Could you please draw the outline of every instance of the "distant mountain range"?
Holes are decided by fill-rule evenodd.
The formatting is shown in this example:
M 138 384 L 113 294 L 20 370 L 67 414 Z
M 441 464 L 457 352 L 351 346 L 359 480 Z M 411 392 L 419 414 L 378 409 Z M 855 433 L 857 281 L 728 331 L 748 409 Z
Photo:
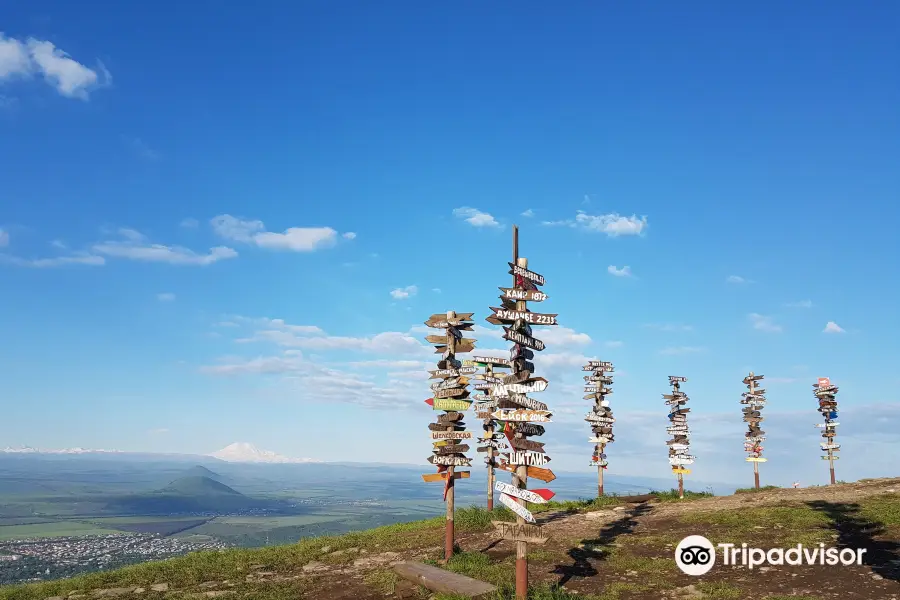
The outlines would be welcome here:
M 222 449 L 208 455 L 227 462 L 250 463 L 275 463 L 279 464 L 292 463 L 312 463 L 323 462 L 318 460 L 307 458 L 292 458 L 277 454 L 271 451 L 259 449 L 251 443 L 243 442 L 237 442 L 229 445 Z
M 243 463 L 294 464 L 318 463 L 323 461 L 307 458 L 293 458 L 281 455 L 268 450 L 261 449 L 250 443 L 244 442 L 236 442 L 206 456 L 227 462 L 236 463 Z M 117 454 L 121 455 L 136 454 L 149 454 L 140 452 L 135 453 L 117 450 L 91 449 L 78 447 L 63 449 L 46 449 L 21 446 L 3 448 L 0 453 L 13 454 L 43 454 L 66 455 L 103 454 Z M 158 453 L 163 457 L 168 453 Z

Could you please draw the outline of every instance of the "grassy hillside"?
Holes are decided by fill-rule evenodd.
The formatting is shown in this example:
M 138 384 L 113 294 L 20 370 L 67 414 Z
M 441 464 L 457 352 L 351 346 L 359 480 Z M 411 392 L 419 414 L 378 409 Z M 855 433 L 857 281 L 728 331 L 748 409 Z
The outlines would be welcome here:
M 614 498 L 531 507 L 552 538 L 546 545 L 530 547 L 529 556 L 533 600 L 657 600 L 665 598 L 776 600 L 824 600 L 828 598 L 888 598 L 900 596 L 900 480 L 875 480 L 821 488 L 763 490 L 716 498 L 694 493 L 682 501 L 665 492 L 639 502 Z M 197 553 L 178 558 L 55 582 L 0 588 L 0 600 L 44 600 L 53 596 L 77 599 L 99 596 L 160 599 L 213 597 L 282 599 L 362 600 L 392 598 L 428 598 L 430 594 L 396 577 L 389 565 L 399 560 L 435 561 L 442 555 L 443 517 L 331 537 L 307 539 L 295 544 L 257 549 Z M 744 542 L 763 549 L 801 544 L 867 548 L 866 563 L 859 567 L 780 566 L 751 571 L 719 566 L 703 577 L 690 577 L 678 571 L 671 554 L 679 539 L 692 534 L 704 535 L 715 542 Z M 510 599 L 514 573 L 515 545 L 495 538 L 490 520 L 513 520 L 509 510 L 458 509 L 455 524 L 460 551 L 445 568 L 499 585 L 498 598 Z
M 248 497 L 224 484 L 207 477 L 194 475 L 177 479 L 160 489 L 149 493 L 127 495 L 110 500 L 108 509 L 126 513 L 150 515 L 157 514 L 208 513 L 225 514 L 253 508 L 262 508 L 272 503 Z

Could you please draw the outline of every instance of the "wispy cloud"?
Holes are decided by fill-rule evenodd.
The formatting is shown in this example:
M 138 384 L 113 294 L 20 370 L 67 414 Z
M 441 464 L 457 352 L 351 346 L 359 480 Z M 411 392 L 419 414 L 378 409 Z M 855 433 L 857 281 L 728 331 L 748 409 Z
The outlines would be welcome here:
M 408 298 L 417 294 L 418 290 L 417 285 L 411 285 L 403 288 L 399 288 L 395 289 L 390 292 L 391 297 L 398 300 L 408 299 Z
M 176 297 L 174 293 L 167 292 L 165 293 L 161 293 L 157 294 L 157 299 L 162 302 L 170 302 L 174 301 Z
M 161 435 L 166 434 L 170 432 L 170 429 L 166 428 L 155 428 L 157 429 L 152 429 L 148 431 L 149 434 L 154 435 Z
M 71 58 L 51 42 L 30 38 L 24 40 L 8 37 L 0 32 L 0 82 L 16 79 L 28 79 L 35 75 L 42 76 L 45 81 L 54 87 L 59 94 L 66 97 L 87 100 L 91 90 L 111 84 L 111 75 L 99 61 L 97 69 L 91 69 Z
M 782 327 L 774 323 L 771 317 L 766 316 L 756 313 L 752 313 L 748 315 L 748 317 L 754 329 L 771 333 L 777 333 L 782 331 Z
M 72 265 L 103 266 L 106 263 L 104 257 L 82 252 L 69 255 L 47 258 L 34 258 L 28 259 L 16 256 L 0 254 L 0 262 L 14 266 L 30 268 L 51 268 Z
M 434 293 L 442 293 L 442 290 L 439 288 L 433 288 L 432 291 Z
M 185 265 L 206 266 L 222 260 L 237 257 L 237 252 L 229 247 L 219 246 L 211 248 L 207 254 L 199 254 L 187 248 L 150 243 L 146 236 L 133 229 L 122 228 L 117 231 L 121 239 L 96 244 L 91 248 L 95 253 L 114 257 L 146 262 L 159 262 L 177 265 Z
M 589 215 L 584 211 L 578 210 L 574 219 L 555 221 L 543 221 L 542 225 L 555 226 L 567 226 L 588 231 L 605 233 L 610 237 L 614 237 L 634 235 L 641 235 L 648 226 L 648 220 L 646 216 L 638 217 L 636 215 L 624 216 L 617 213 L 611 213 L 600 215 Z
M 197 228 L 199 225 L 199 220 L 192 218 L 184 218 L 178 225 L 183 228 L 190 229 Z
M 528 209 L 521 213 L 521 216 L 526 217 L 533 217 L 535 213 L 531 208 Z
M 321 249 L 332 247 L 337 243 L 338 232 L 330 227 L 291 227 L 280 233 L 267 231 L 263 222 L 259 220 L 249 220 L 240 218 L 224 213 L 213 218 L 210 222 L 215 233 L 225 239 L 236 242 L 252 244 L 262 248 L 277 250 L 286 250 L 298 252 L 311 252 Z M 355 238 L 356 234 L 352 232 L 347 232 L 341 236 L 349 241 Z
M 160 157 L 159 153 L 154 150 L 145 142 L 141 139 L 136 137 L 122 137 L 127 146 L 140 158 L 150 161 L 158 160 Z
M 621 341 L 615 340 L 611 340 L 604 343 L 605 347 L 610 348 L 618 348 L 623 346 L 625 344 Z
M 0 227 L 0 247 L 5 247 L 9 245 L 10 237 L 8 233 Z
M 462 219 L 466 222 L 475 227 L 501 227 L 501 224 L 490 214 L 471 207 L 462 207 L 453 209 L 453 215 L 458 218 Z
M 845 333 L 845 330 L 833 321 L 828 321 L 822 333 Z
M 740 276 L 735 275 L 731 275 L 726 278 L 726 283 L 739 284 L 743 284 L 748 283 L 750 281 Z
M 620 269 L 612 265 L 610 265 L 607 270 L 609 274 L 619 277 L 632 277 L 632 272 L 629 266 L 625 266 Z
M 810 308 L 814 305 L 811 300 L 803 300 L 795 302 L 790 302 L 785 304 L 786 307 L 795 308 Z

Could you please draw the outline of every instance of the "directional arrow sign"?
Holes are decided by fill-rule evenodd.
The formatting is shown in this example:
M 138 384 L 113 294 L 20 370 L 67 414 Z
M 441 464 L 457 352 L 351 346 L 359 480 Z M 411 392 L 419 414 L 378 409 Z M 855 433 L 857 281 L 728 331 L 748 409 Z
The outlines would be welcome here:
M 470 458 L 458 456 L 439 456 L 433 455 L 428 457 L 429 462 L 435 465 L 458 466 L 471 466 Z
M 503 327 L 504 331 L 503 339 L 540 351 L 544 350 L 545 347 L 544 342 L 536 338 L 533 338 L 513 330 L 507 327 Z
M 463 454 L 471 448 L 465 444 L 460 445 L 446 446 L 436 448 L 432 451 L 440 455 L 459 454 Z
M 518 410 L 500 409 L 491 413 L 491 417 L 496 420 L 507 421 L 542 422 L 551 422 L 550 417 L 551 413 L 547 411 Z
M 541 325 L 558 325 L 557 318 L 558 314 L 548 314 L 536 313 L 528 311 L 512 310 L 495 307 L 489 307 L 494 313 L 493 317 L 502 322 L 508 322 L 523 321 L 530 324 Z
M 511 300 L 519 300 L 540 302 L 547 299 L 548 295 L 539 291 L 532 291 L 500 287 L 503 298 Z
M 455 399 L 441 398 L 437 398 L 431 403 L 434 410 L 463 411 L 467 410 L 471 406 L 472 402 L 468 400 Z
M 428 482 L 443 481 L 447 480 L 448 476 L 448 472 L 440 472 L 442 473 L 423 474 L 422 477 L 423 481 Z M 468 471 L 455 471 L 453 477 L 454 479 L 469 478 L 471 473 Z
M 532 503 L 541 504 L 545 503 L 555 496 L 555 493 L 548 489 L 537 489 L 531 490 L 521 489 L 509 484 L 498 481 L 495 484 L 495 489 L 500 492 Z
M 526 394 L 532 392 L 541 392 L 547 389 L 548 383 L 543 377 L 537 377 L 523 383 L 512 383 L 495 385 L 493 391 L 495 395 L 505 395 L 511 392 L 514 393 Z
M 599 444 L 603 444 L 611 442 L 611 438 L 604 436 L 596 436 L 588 439 L 588 441 L 594 443 Z
M 745 459 L 748 462 L 767 462 L 767 458 L 757 457 L 749 457 Z
M 527 396 L 515 394 L 512 394 L 503 398 L 515 404 L 532 410 L 547 411 L 548 407 L 545 403 L 540 402 L 527 397 Z
M 508 508 L 531 524 L 536 521 L 535 520 L 531 512 L 512 498 L 504 494 L 499 497 L 500 501 Z
M 469 391 L 462 387 L 456 388 L 449 388 L 437 390 L 434 395 L 435 398 L 447 398 L 461 396 L 463 397 L 459 399 L 465 399 L 468 395 Z
M 531 281 L 538 285 L 544 285 L 545 281 L 544 277 L 537 273 L 509 262 L 510 269 L 509 274 L 513 274 L 522 277 Z
M 543 466 L 552 460 L 546 454 L 528 451 L 514 451 L 510 453 L 509 463 L 517 465 Z

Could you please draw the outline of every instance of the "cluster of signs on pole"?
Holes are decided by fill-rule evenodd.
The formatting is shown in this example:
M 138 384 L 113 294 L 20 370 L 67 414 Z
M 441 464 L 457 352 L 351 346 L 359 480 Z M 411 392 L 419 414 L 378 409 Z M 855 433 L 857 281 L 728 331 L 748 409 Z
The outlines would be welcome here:
M 427 460 L 437 467 L 437 474 L 422 475 L 425 481 L 445 481 L 444 500 L 452 484 L 452 479 L 469 478 L 469 472 L 456 472 L 455 467 L 471 467 L 470 459 L 464 454 L 470 449 L 464 442 L 472 438 L 472 432 L 466 431 L 462 413 L 473 403 L 469 398 L 469 376 L 475 372 L 475 368 L 464 366 L 455 356 L 457 352 L 468 352 L 474 349 L 475 340 L 463 337 L 465 331 L 471 330 L 473 313 L 456 313 L 452 311 L 445 314 L 434 314 L 424 324 L 430 327 L 443 330 L 443 335 L 430 335 L 425 338 L 428 342 L 436 345 L 436 353 L 442 355 L 435 370 L 430 371 L 430 378 L 438 380 L 431 385 L 432 397 L 425 401 L 434 411 L 445 411 L 437 416 L 435 422 L 429 424 L 433 446 L 432 454 Z
M 669 383 L 672 387 L 672 393 L 662 395 L 669 410 L 668 416 L 670 424 L 666 431 L 673 437 L 666 442 L 669 448 L 669 462 L 673 473 L 678 476 L 679 484 L 681 489 L 682 476 L 691 472 L 686 466 L 694 463 L 695 457 L 690 454 L 690 434 L 687 422 L 687 415 L 691 409 L 684 407 L 690 398 L 680 389 L 680 384 L 687 381 L 687 377 L 669 376 Z
M 584 399 L 595 401 L 592 407 L 584 419 L 590 424 L 593 435 L 588 441 L 595 444 L 594 451 L 592 455 L 590 465 L 598 467 L 598 495 L 603 495 L 602 470 L 607 468 L 608 464 L 605 448 L 606 444 L 614 442 L 613 426 L 615 419 L 607 396 L 613 393 L 611 386 L 613 381 L 611 373 L 615 371 L 612 363 L 605 361 L 589 361 L 581 370 L 591 373 L 584 376 Z
M 482 419 L 483 427 L 483 435 L 477 440 L 481 445 L 477 448 L 478 452 L 487 454 L 484 460 L 488 470 L 488 510 L 494 510 L 494 489 L 496 458 L 500 452 L 510 449 L 506 444 L 504 434 L 497 431 L 497 422 L 492 416 L 492 412 L 498 408 L 498 400 L 492 396 L 495 386 L 505 380 L 505 373 L 496 371 L 496 369 L 509 369 L 511 361 L 503 358 L 483 356 L 476 356 L 472 359 L 464 361 L 464 365 L 482 369 L 475 377 L 479 381 L 474 385 L 474 389 L 483 393 L 471 397 L 475 402 L 474 407 L 477 417 Z
M 812 386 L 819 405 L 818 411 L 822 414 L 824 422 L 815 426 L 823 429 L 821 448 L 825 453 L 821 458 L 829 461 L 832 474 L 832 483 L 834 483 L 833 462 L 839 458 L 836 454 L 840 449 L 840 445 L 835 442 L 838 413 L 836 397 L 839 388 L 832 384 L 829 378 L 818 378 L 818 382 Z
M 740 401 L 742 405 L 743 421 L 748 424 L 748 430 L 745 434 L 744 449 L 748 454 L 747 461 L 757 463 L 767 461 L 762 456 L 763 447 L 762 443 L 765 439 L 765 432 L 760 428 L 760 424 L 764 419 L 761 414 L 761 410 L 767 403 L 765 394 L 766 390 L 757 387 L 759 381 L 763 379 L 765 375 L 756 375 L 751 371 L 743 380 L 744 384 L 748 386 L 748 391 L 743 393 Z M 753 470 L 758 473 L 758 466 Z
M 508 361 L 500 358 L 512 372 L 490 385 L 486 399 L 490 404 L 490 418 L 498 424 L 499 436 L 504 438 L 509 451 L 500 455 L 495 467 L 514 473 L 513 485 L 497 482 L 494 489 L 500 493 L 499 501 L 520 517 L 520 522 L 534 523 L 534 517 L 525 506 L 525 502 L 545 502 L 554 495 L 550 490 L 524 490 L 527 476 L 551 482 L 555 477 L 549 469 L 542 468 L 551 461 L 542 443 L 528 437 L 544 435 L 544 427 L 536 424 L 550 422 L 551 413 L 546 404 L 528 397 L 528 393 L 545 391 L 549 383 L 544 378 L 534 376 L 533 352 L 544 350 L 544 342 L 534 336 L 531 325 L 557 325 L 556 314 L 537 313 L 528 310 L 527 301 L 542 302 L 549 297 L 538 288 L 545 283 L 544 277 L 527 269 L 527 261 L 520 259 L 521 264 L 509 263 L 509 274 L 513 275 L 514 284 L 512 288 L 500 288 L 501 307 L 490 307 L 492 314 L 485 319 L 490 323 L 503 326 L 503 339 L 513 342 Z M 525 541 L 544 539 L 535 525 L 526 534 L 519 530 L 514 537 L 504 538 Z M 509 525 L 502 525 L 501 536 L 508 529 Z

